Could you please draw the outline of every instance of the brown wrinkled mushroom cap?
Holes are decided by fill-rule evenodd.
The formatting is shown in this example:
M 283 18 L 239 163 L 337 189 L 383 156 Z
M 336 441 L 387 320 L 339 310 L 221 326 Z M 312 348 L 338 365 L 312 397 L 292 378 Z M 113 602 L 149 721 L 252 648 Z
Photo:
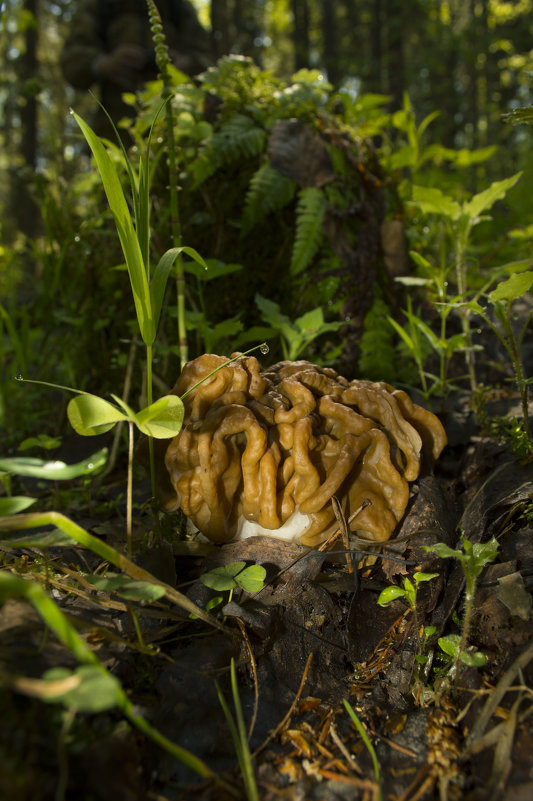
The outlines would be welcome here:
M 434 461 L 446 445 L 446 434 L 437 417 L 413 403 L 406 393 L 383 383 L 355 380 L 349 382 L 329 368 L 318 367 L 306 361 L 281 362 L 262 372 L 256 358 L 243 356 L 229 365 L 224 357 L 208 354 L 188 362 L 171 393 L 181 396 L 218 366 L 226 365 L 184 397 L 185 415 L 183 430 L 167 445 L 165 463 L 175 495 L 164 499 L 165 508 L 170 512 L 180 507 L 204 535 L 218 544 L 257 534 L 269 534 L 316 547 L 338 527 L 330 499 L 336 494 L 347 518 L 367 499 L 372 502 L 355 519 L 353 527 L 359 536 L 374 541 L 388 540 L 405 512 L 409 495 L 408 482 L 418 478 L 423 445 Z

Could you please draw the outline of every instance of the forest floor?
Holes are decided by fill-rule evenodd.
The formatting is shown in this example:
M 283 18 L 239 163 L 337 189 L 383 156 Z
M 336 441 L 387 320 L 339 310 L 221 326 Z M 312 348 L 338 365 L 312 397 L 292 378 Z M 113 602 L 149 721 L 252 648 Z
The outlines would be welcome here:
M 265 588 L 253 597 L 235 594 L 223 610 L 224 630 L 211 629 L 165 602 L 136 607 L 144 645 L 140 645 L 124 600 L 92 589 L 76 579 L 77 571 L 98 572 L 104 567 L 93 553 L 80 548 L 51 549 L 45 558 L 37 549 L 5 549 L 4 564 L 45 584 L 54 576 L 52 596 L 110 672 L 119 678 L 138 712 L 168 738 L 203 759 L 224 783 L 203 780 L 127 723 L 117 710 L 73 715 L 60 706 L 40 700 L 7 688 L 13 676 L 39 678 L 49 667 L 76 667 L 76 659 L 44 626 L 30 604 L 12 598 L 0 609 L 0 760 L 0 798 L 12 801 L 217 801 L 245 797 L 239 775 L 236 752 L 217 693 L 215 679 L 232 709 L 229 664 L 234 657 L 260 800 L 304 801 L 457 799 L 529 801 L 533 796 L 533 645 L 531 620 L 533 577 L 533 463 L 521 463 L 499 440 L 479 434 L 465 399 L 458 399 L 445 421 L 450 442 L 434 471 L 413 484 L 409 510 L 395 538 L 370 562 L 351 575 L 342 556 L 328 559 L 294 545 L 260 537 L 220 548 L 183 541 L 136 550 L 135 561 L 203 606 L 210 592 L 197 578 L 208 569 L 237 560 L 264 564 L 268 572 Z M 440 635 L 460 632 L 459 619 L 464 613 L 465 583 L 461 563 L 422 549 L 439 542 L 458 548 L 461 531 L 473 544 L 498 539 L 498 556 L 479 576 L 469 642 L 488 659 L 483 667 L 463 666 L 455 682 L 449 679 L 445 654 L 435 644 Z M 77 523 L 117 547 L 124 538 L 124 521 L 118 505 L 101 501 L 118 493 L 116 484 L 107 483 L 89 506 L 78 503 L 64 510 Z M 383 608 L 376 601 L 381 590 L 417 567 L 439 576 L 420 585 L 417 608 L 418 630 L 402 598 Z M 434 656 L 424 667 L 415 658 L 420 654 L 419 631 L 422 625 L 436 628 L 423 653 Z M 373 755 L 347 713 L 343 700 L 349 701 L 375 750 Z M 150 523 L 148 513 L 136 513 L 136 536 L 139 543 Z M 505 414 L 517 399 L 502 399 Z

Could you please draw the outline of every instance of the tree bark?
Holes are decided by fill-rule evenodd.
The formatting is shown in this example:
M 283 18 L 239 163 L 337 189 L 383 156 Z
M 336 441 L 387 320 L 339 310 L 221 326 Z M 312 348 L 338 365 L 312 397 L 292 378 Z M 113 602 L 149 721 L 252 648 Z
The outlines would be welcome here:
M 19 148 L 19 154 L 23 167 L 12 171 L 11 194 L 12 207 L 19 230 L 30 237 L 34 237 L 38 229 L 38 210 L 28 190 L 28 181 L 30 172 L 34 171 L 37 163 L 37 107 L 38 77 L 37 55 L 38 33 L 38 0 L 26 0 L 24 4 L 25 11 L 32 15 L 33 22 L 27 25 L 24 37 L 24 50 L 19 57 L 16 65 L 19 114 L 21 133 Z
M 321 7 L 322 29 L 323 57 L 323 61 L 327 76 L 329 82 L 336 86 L 338 85 L 342 77 L 339 63 L 339 47 L 337 23 L 337 19 L 335 11 L 336 5 L 329 0 L 322 0 Z
M 292 35 L 294 48 L 295 66 L 296 70 L 310 67 L 310 46 L 309 23 L 310 21 L 309 8 L 307 0 L 291 0 L 291 8 L 293 16 L 293 30 Z

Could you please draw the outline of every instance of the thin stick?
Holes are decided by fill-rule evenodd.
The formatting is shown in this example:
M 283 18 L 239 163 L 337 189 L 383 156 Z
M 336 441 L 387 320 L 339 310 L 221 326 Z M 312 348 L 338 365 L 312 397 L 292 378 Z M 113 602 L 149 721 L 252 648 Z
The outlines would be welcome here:
M 298 703 L 304 688 L 313 657 L 313 653 L 310 653 L 307 660 L 299 687 L 295 697 L 288 711 L 282 720 L 274 730 L 270 732 L 265 741 L 254 751 L 253 756 L 257 756 L 283 729 L 293 713 Z
M 346 561 L 348 572 L 351 575 L 354 571 L 353 562 L 351 556 L 350 547 L 348 526 L 338 498 L 335 496 L 332 497 L 332 505 L 341 533 L 344 546 L 346 550 Z
M 249 726 L 248 738 L 250 741 L 254 730 L 258 712 L 259 691 L 257 671 L 255 658 L 251 646 L 243 621 L 239 618 L 237 618 L 237 623 L 239 627 L 248 651 L 253 678 L 254 686 L 254 702 L 253 711 Z

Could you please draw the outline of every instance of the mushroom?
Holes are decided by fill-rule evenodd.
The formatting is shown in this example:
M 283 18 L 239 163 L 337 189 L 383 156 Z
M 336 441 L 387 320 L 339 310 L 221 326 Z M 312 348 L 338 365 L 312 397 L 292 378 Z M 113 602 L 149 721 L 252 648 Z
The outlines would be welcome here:
M 207 353 L 187 364 L 171 393 L 184 396 L 185 418 L 182 430 L 167 446 L 164 460 L 173 490 L 164 496 L 164 506 L 168 512 L 180 508 L 206 537 L 219 544 L 260 534 L 291 540 L 306 546 L 317 547 L 335 531 L 337 524 L 331 500 L 334 495 L 339 499 L 347 517 L 369 500 L 354 521 L 357 536 L 372 541 L 387 541 L 406 511 L 409 495 L 409 483 L 419 476 L 423 447 L 435 461 L 446 444 L 445 430 L 436 416 L 413 403 L 406 393 L 384 383 L 345 379 L 330 368 L 319 367 L 306 361 L 281 362 L 262 372 L 256 358 L 243 355 L 230 363 L 223 357 Z

